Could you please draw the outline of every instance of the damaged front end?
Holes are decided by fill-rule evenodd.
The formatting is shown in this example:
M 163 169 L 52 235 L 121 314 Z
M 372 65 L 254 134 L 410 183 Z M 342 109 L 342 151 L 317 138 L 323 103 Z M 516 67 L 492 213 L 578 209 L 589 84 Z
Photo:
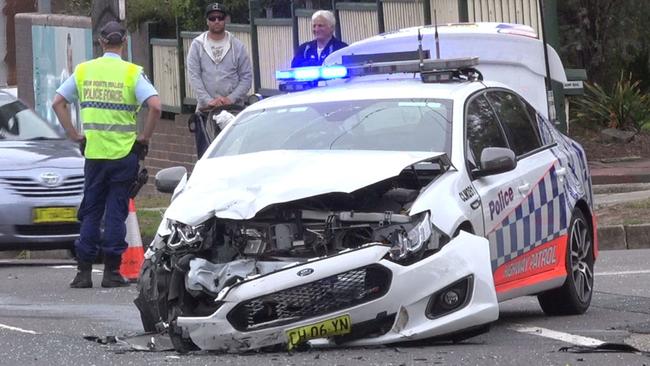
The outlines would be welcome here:
M 422 315 L 427 312 L 429 298 L 443 287 L 473 275 L 470 285 L 466 285 L 465 296 L 468 300 L 477 285 L 476 273 L 486 273 L 478 279 L 481 288 L 492 286 L 488 247 L 480 238 L 471 236 L 480 258 L 459 269 L 465 259 L 457 252 L 461 249 L 445 250 L 451 238 L 435 226 L 428 211 L 411 213 L 410 208 L 425 187 L 447 168 L 436 160 L 436 169 L 418 173 L 415 169 L 407 169 L 399 175 L 349 193 L 335 192 L 267 206 L 249 219 L 235 220 L 213 216 L 197 225 L 190 225 L 167 217 L 160 231 L 166 235 L 157 236 L 147 252 L 139 284 L 139 295 L 135 302 L 140 311 L 145 331 L 161 331 L 167 329 L 176 350 L 182 352 L 198 348 L 233 352 L 288 344 L 290 349 L 313 338 L 325 338 L 338 343 L 358 342 L 364 339 L 386 342 L 418 338 L 418 334 L 409 335 L 408 306 L 422 307 Z M 299 337 L 301 324 L 326 321 L 339 312 L 341 324 L 352 321 L 352 326 L 337 332 L 323 328 L 317 336 Z M 493 321 L 496 299 L 494 295 L 494 300 L 482 302 L 494 304 L 481 309 L 481 324 Z M 442 333 L 420 332 L 430 336 Z M 438 254 L 446 251 L 450 253 L 445 257 Z

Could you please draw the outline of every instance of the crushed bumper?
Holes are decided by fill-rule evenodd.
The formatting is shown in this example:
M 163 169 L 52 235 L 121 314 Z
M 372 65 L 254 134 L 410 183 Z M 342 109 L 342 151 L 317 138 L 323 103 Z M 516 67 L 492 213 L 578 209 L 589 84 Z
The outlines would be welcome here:
M 437 253 L 415 263 L 405 266 L 384 259 L 388 251 L 386 246 L 371 246 L 299 265 L 244 282 L 231 288 L 218 298 L 223 304 L 212 315 L 204 317 L 178 317 L 177 324 L 184 337 L 189 337 L 200 349 L 239 352 L 288 342 L 287 330 L 316 323 L 349 314 L 353 334 L 362 325 L 381 319 L 390 321 L 386 331 L 356 337 L 338 338 L 336 342 L 348 345 L 373 345 L 428 338 L 453 333 L 492 322 L 498 318 L 498 306 L 490 264 L 489 245 L 486 239 L 462 232 Z M 242 306 L 255 307 L 263 303 L 261 299 L 288 294 L 292 299 L 317 296 L 308 291 L 303 294 L 305 288 L 323 287 L 323 282 L 330 284 L 330 288 L 344 291 L 338 298 L 345 297 L 345 289 L 353 288 L 358 271 L 365 268 L 379 268 L 387 277 L 367 287 L 375 290 L 368 296 L 362 292 L 356 302 L 322 301 L 324 308 L 313 307 L 308 311 L 291 311 L 291 306 L 284 306 L 285 313 L 276 311 L 274 317 L 262 319 L 244 319 Z M 430 313 L 432 296 L 450 285 L 467 278 L 471 279 L 467 301 L 453 311 L 437 316 Z M 377 272 L 363 274 L 362 284 L 377 277 Z

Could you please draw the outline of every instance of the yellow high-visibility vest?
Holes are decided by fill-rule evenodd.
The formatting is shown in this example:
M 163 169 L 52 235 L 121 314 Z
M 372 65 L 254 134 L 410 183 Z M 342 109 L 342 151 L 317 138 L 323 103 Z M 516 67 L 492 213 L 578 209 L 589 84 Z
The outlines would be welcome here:
M 83 122 L 84 134 L 86 138 L 85 157 L 89 159 L 105 159 L 116 160 L 128 155 L 137 137 L 137 114 L 139 107 L 135 94 L 135 88 L 142 70 L 140 66 L 124 61 L 116 57 L 101 57 L 90 61 L 79 64 L 76 68 L 74 73 L 80 104 L 80 115 Z

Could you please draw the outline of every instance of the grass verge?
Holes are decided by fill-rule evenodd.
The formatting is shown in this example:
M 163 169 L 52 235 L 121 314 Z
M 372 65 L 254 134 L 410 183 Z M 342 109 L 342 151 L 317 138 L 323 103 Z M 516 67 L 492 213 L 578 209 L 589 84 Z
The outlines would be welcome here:
M 136 197 L 137 218 L 144 247 L 146 247 L 153 239 L 162 219 L 162 215 L 169 204 L 170 199 L 170 195 L 152 195 L 150 196 Z
M 649 221 L 650 213 L 650 199 L 617 204 L 597 209 L 596 212 L 599 226 L 624 225 L 631 225 L 647 223 Z

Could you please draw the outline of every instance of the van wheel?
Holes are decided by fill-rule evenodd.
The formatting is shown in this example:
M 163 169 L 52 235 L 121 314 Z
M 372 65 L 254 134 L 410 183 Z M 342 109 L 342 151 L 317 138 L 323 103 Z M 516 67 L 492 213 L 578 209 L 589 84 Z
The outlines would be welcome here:
M 538 301 L 543 311 L 548 315 L 574 315 L 583 313 L 589 308 L 592 297 L 594 276 L 593 272 L 594 262 L 592 231 L 584 215 L 580 209 L 576 208 L 573 212 L 569 227 L 566 255 L 566 261 L 567 277 L 562 287 L 544 292 L 538 295 Z

